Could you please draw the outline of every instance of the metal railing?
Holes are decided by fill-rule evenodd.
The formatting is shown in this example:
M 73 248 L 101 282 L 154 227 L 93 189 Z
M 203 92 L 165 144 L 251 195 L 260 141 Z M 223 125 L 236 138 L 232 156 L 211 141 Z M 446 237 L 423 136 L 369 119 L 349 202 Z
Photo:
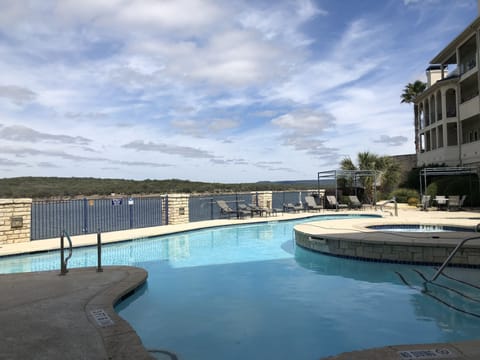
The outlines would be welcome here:
M 61 271 L 59 275 L 66 275 L 68 272 L 68 262 L 72 256 L 73 252 L 73 248 L 72 241 L 68 233 L 64 230 L 63 230 L 60 237 L 60 253 L 61 267 Z M 102 264 L 101 241 L 101 234 L 99 230 L 97 233 L 97 267 L 96 272 L 103 272 Z M 64 238 L 66 237 L 68 241 L 68 255 L 65 259 L 65 247 Z
M 443 271 L 445 267 L 449 264 L 452 259 L 456 254 L 461 247 L 467 242 L 471 240 L 480 239 L 480 235 L 476 235 L 478 236 L 471 237 L 464 239 L 458 244 L 457 245 L 444 262 L 434 275 L 429 282 L 434 282 Z M 480 224 L 478 225 L 477 226 L 477 232 L 480 228 Z
M 393 213 L 389 211 L 391 216 L 396 215 L 394 216 L 398 216 L 398 205 L 396 199 L 396 197 L 391 198 L 393 199 L 387 200 L 377 205 L 380 207 L 380 211 L 384 212 L 384 206 L 388 204 L 393 203 L 394 205 L 394 215 Z
M 64 230 L 61 234 L 60 241 L 60 249 L 61 267 L 61 271 L 60 275 L 65 275 L 68 271 L 67 267 L 68 261 L 71 258 L 72 254 L 72 242 L 68 233 Z M 65 254 L 64 249 L 65 251 L 64 242 L 64 238 L 67 237 L 69 245 L 69 249 L 68 247 L 69 253 L 68 255 L 65 259 Z

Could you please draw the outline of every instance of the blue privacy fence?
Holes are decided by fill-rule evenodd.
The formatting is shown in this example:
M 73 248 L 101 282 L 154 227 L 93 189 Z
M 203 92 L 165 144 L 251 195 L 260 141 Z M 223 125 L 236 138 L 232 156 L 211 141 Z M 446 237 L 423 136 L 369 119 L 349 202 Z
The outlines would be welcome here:
M 236 209 L 236 205 L 241 203 L 248 204 L 252 203 L 257 204 L 255 193 L 247 192 L 249 193 L 226 194 L 222 194 L 207 196 L 190 196 L 189 203 L 189 221 L 191 222 L 217 219 L 221 217 L 220 213 L 220 209 L 216 203 L 217 200 L 225 200 L 232 209 Z M 303 204 L 305 201 L 305 197 L 309 192 L 290 191 L 288 192 L 281 191 L 283 192 L 272 192 L 272 208 L 283 209 L 283 203 L 291 203 L 295 204 L 301 201 Z
M 62 231 L 66 230 L 70 235 L 77 235 L 94 233 L 98 231 L 105 232 L 164 225 L 168 222 L 167 210 L 168 204 L 162 196 L 154 197 L 128 197 L 63 200 L 36 200 L 32 202 L 31 221 L 31 240 L 35 240 L 59 237 Z M 189 197 L 189 222 L 217 219 L 221 218 L 220 209 L 216 203 L 217 200 L 225 200 L 234 210 L 237 204 L 242 203 L 248 204 L 256 202 L 255 193 L 248 193 L 205 195 L 193 195 Z M 272 208 L 282 209 L 284 203 L 297 203 L 304 200 L 305 192 L 293 191 L 289 192 L 272 192 Z
M 32 202 L 31 221 L 31 240 L 58 237 L 64 229 L 71 235 L 76 235 L 94 233 L 98 231 L 105 232 L 162 225 L 162 197 L 140 197 L 138 198 L 82 199 L 74 200 L 48 200 L 36 201 Z

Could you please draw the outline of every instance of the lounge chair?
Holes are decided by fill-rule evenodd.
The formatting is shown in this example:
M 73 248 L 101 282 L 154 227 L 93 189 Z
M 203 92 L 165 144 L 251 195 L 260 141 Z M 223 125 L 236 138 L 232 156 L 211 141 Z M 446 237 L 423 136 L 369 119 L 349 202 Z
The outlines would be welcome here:
M 303 206 L 300 204 L 293 205 L 292 203 L 284 203 L 283 206 L 285 212 L 293 211 L 294 212 L 298 212 L 304 210 Z
M 239 217 L 243 217 L 249 213 L 250 212 L 244 211 L 239 209 L 238 211 L 234 210 L 228 206 L 225 200 L 216 200 L 217 204 L 220 208 L 220 215 L 223 216 L 227 216 L 229 219 L 231 215 L 233 215 Z
M 316 210 L 320 211 L 323 207 L 322 205 L 317 204 L 314 197 L 307 195 L 309 196 L 305 196 L 306 208 L 308 210 Z
M 341 203 L 337 202 L 337 200 L 335 196 L 331 195 L 327 195 L 326 198 L 331 208 L 340 209 L 344 209 L 348 208 L 348 205 L 346 204 Z
M 255 211 L 255 210 L 245 204 L 239 204 L 237 205 L 238 211 L 245 213 L 243 214 L 249 214 L 252 218 L 256 212 Z
M 351 195 L 349 196 L 348 197 L 349 201 L 349 205 L 351 209 L 361 209 L 363 205 L 362 204 L 359 200 L 357 196 L 355 195 Z

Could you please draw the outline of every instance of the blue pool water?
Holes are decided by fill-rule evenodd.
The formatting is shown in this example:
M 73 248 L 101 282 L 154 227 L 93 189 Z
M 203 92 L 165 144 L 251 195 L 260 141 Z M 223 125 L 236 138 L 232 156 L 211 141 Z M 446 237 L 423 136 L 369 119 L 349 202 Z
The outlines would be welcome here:
M 147 349 L 165 349 L 177 353 L 180 359 L 315 359 L 347 351 L 394 344 L 456 341 L 475 338 L 480 332 L 480 319 L 445 306 L 420 291 L 414 270 L 427 274 L 435 272 L 432 267 L 364 262 L 326 256 L 295 247 L 292 240 L 294 224 L 308 220 L 225 227 L 184 233 L 169 236 L 130 241 L 104 247 L 104 264 L 119 264 L 141 266 L 149 272 L 148 282 L 128 299 L 117 305 L 116 309 L 136 330 Z M 53 253 L 11 257 L 0 259 L 0 273 L 59 269 L 59 254 Z M 95 266 L 96 256 L 95 249 L 74 249 L 71 266 Z M 455 269 L 455 275 L 464 279 L 478 278 L 479 270 Z M 414 284 L 409 288 L 400 279 L 398 272 Z M 480 306 L 470 305 L 470 310 L 480 312 Z

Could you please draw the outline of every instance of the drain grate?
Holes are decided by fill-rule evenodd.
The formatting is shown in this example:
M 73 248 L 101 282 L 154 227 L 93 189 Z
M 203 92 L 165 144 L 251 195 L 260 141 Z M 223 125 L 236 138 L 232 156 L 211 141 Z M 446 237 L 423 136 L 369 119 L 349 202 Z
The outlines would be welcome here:
M 402 360 L 405 359 L 445 359 L 457 357 L 456 353 L 446 348 L 441 348 L 439 349 L 426 349 L 412 350 L 398 351 L 398 354 Z
M 97 309 L 90 311 L 91 314 L 97 323 L 100 327 L 106 327 L 114 325 L 114 322 L 109 316 L 103 309 Z

